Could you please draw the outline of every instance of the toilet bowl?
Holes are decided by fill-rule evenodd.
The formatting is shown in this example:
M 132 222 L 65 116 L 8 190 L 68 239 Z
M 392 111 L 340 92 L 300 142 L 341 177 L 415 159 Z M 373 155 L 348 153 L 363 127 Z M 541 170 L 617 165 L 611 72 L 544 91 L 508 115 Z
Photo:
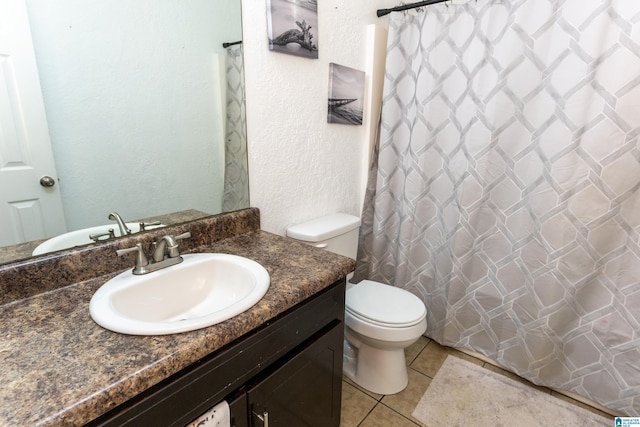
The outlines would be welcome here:
M 347 289 L 345 305 L 345 355 L 343 369 L 345 375 L 357 384 L 370 391 L 381 394 L 394 394 L 403 390 L 408 385 L 408 379 L 404 349 L 414 343 L 426 330 L 426 308 L 420 299 L 406 290 L 368 280 L 363 281 Z
M 354 285 L 348 284 L 345 302 L 345 343 L 343 363 L 343 373 L 358 385 L 370 391 L 381 394 L 394 394 L 403 390 L 408 384 L 408 380 L 404 349 L 415 342 L 426 330 L 426 308 L 419 298 L 408 291 L 392 286 L 369 280 L 364 280 Z M 357 256 L 358 229 L 360 222 L 359 218 L 345 214 L 332 214 L 287 228 L 287 235 L 308 244 L 353 258 Z

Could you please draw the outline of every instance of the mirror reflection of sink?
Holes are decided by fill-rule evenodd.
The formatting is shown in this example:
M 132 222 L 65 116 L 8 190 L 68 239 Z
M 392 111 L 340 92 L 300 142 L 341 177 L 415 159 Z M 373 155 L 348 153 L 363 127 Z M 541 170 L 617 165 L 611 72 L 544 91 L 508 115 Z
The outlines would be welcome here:
M 113 229 L 116 237 L 120 237 L 120 232 L 116 223 L 106 225 L 91 227 L 69 232 L 56 236 L 45 241 L 36 247 L 31 255 L 38 255 L 59 250 L 65 249 L 96 242 L 88 236 L 95 234 L 105 234 L 109 232 L 109 229 Z M 140 231 L 140 223 L 126 223 L 127 227 L 131 229 L 132 233 L 136 233 Z M 147 226 L 145 230 L 149 230 L 164 226 L 163 224 L 152 226 Z
M 90 314 L 94 321 L 104 328 L 120 333 L 138 335 L 161 335 L 191 331 L 220 323 L 249 309 L 263 297 L 270 285 L 270 275 L 259 263 L 243 257 L 221 253 L 208 254 L 183 254 L 184 261 L 177 265 L 143 275 L 134 275 L 130 269 L 114 277 L 97 290 L 90 301 Z

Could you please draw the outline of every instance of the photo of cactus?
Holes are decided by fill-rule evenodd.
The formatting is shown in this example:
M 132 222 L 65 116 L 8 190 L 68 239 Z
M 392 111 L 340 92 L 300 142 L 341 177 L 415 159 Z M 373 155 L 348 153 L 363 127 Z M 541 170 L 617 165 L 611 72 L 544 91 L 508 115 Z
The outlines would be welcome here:
M 318 24 L 317 0 L 267 0 L 269 50 L 310 58 L 318 59 L 318 42 L 317 38 Z

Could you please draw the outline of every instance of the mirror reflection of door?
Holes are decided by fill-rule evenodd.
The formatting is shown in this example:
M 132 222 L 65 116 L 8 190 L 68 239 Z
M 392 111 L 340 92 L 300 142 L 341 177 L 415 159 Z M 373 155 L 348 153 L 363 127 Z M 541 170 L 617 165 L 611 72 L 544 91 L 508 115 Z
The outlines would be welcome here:
M 49 237 L 66 232 L 65 222 L 49 134 L 26 8 L 24 0 L 0 0 L 0 222 L 0 247 Z

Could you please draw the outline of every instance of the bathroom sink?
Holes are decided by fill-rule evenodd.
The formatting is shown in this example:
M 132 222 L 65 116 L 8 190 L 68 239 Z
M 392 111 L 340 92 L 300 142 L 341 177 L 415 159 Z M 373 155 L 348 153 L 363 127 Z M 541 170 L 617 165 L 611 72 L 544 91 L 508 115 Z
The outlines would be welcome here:
M 245 311 L 257 303 L 269 289 L 270 279 L 268 272 L 257 262 L 243 257 L 227 254 L 214 253 L 210 254 L 184 254 L 182 263 L 143 275 L 135 275 L 129 270 L 118 275 L 106 282 L 93 296 L 90 303 L 90 313 L 93 320 L 104 328 L 120 333 L 138 335 L 161 335 L 191 331 L 220 323 Z
M 70 248 L 96 242 L 88 236 L 95 234 L 104 234 L 108 233 L 109 229 L 113 229 L 116 237 L 120 237 L 120 232 L 116 223 L 106 225 L 91 227 L 73 231 L 56 236 L 45 241 L 36 247 L 31 255 L 38 255 L 59 250 Z M 140 231 L 140 223 L 126 223 L 127 227 L 131 229 L 132 233 L 136 233 Z M 164 226 L 163 224 L 152 226 L 147 226 L 146 230 L 150 230 L 156 228 Z

